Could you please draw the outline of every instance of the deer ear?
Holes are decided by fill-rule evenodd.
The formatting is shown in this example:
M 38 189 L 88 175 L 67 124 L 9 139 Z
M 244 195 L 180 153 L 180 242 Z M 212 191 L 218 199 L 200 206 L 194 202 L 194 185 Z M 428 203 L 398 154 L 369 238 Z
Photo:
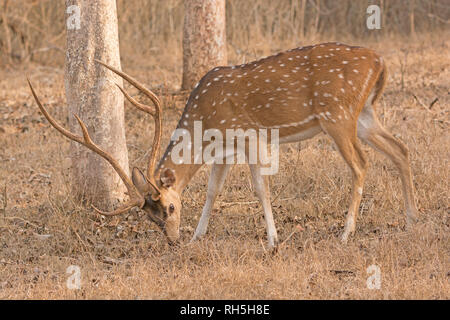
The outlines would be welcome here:
M 174 170 L 168 168 L 164 170 L 161 173 L 160 179 L 163 187 L 168 188 L 174 185 L 176 179 Z
M 132 171 L 132 181 L 140 193 L 145 195 L 146 194 L 150 192 L 150 186 L 146 180 L 146 179 L 144 175 L 138 168 L 134 167 Z

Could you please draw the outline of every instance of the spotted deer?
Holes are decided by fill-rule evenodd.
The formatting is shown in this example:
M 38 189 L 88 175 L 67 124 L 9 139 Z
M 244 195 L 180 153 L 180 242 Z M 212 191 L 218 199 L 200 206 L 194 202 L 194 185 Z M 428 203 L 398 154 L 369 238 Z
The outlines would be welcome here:
M 330 135 L 352 172 L 352 184 L 351 199 L 341 240 L 345 242 L 354 231 L 363 189 L 364 180 L 368 164 L 358 138 L 393 161 L 400 173 L 408 224 L 414 222 L 417 217 L 409 159 L 407 147 L 384 128 L 378 119 L 375 110 L 375 104 L 381 95 L 387 79 L 387 70 L 381 56 L 369 49 L 337 43 L 327 43 L 293 49 L 246 64 L 214 68 L 203 77 L 190 94 L 177 128 L 193 133 L 195 121 L 200 121 L 204 131 L 213 128 L 223 132 L 229 128 L 244 129 L 279 129 L 279 143 L 296 142 L 311 138 L 322 132 Z M 156 124 L 152 150 L 145 176 L 139 169 L 133 168 L 131 179 L 112 157 L 93 142 L 84 123 L 77 117 L 83 133 L 83 137 L 71 133 L 59 125 L 48 113 L 42 105 L 30 84 L 33 95 L 42 113 L 57 130 L 67 137 L 84 145 L 104 158 L 113 166 L 127 187 L 130 200 L 117 210 L 107 213 L 94 208 L 103 215 L 116 215 L 126 212 L 133 207 L 139 207 L 163 230 L 170 244 L 179 240 L 179 231 L 181 204 L 180 194 L 202 165 L 201 163 L 177 163 L 170 154 L 176 145 L 175 139 L 171 141 L 158 164 L 157 160 L 161 142 L 162 128 L 162 110 L 159 98 L 132 77 L 102 62 L 97 61 L 126 80 L 151 99 L 155 108 L 140 103 L 119 87 L 125 96 L 136 108 L 153 116 Z M 216 197 L 221 190 L 231 165 L 217 160 L 212 167 L 206 198 L 201 217 L 192 240 L 198 239 L 206 233 L 209 219 Z M 276 246 L 278 239 L 272 212 L 268 177 L 260 174 L 261 163 L 249 164 L 254 188 L 262 206 L 266 223 L 269 247 Z M 233 154 L 236 150 L 226 150 Z

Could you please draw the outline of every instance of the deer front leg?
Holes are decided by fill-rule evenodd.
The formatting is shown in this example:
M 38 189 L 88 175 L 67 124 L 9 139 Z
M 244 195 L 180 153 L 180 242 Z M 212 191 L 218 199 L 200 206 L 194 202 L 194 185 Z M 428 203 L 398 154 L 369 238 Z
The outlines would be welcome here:
M 264 213 L 266 224 L 268 239 L 268 245 L 272 248 L 276 246 L 278 242 L 278 238 L 277 233 L 275 226 L 272 212 L 272 208 L 270 198 L 270 194 L 269 181 L 267 176 L 262 176 L 260 170 L 261 167 L 258 165 L 252 164 L 254 165 L 249 165 L 252 177 L 253 184 L 257 195 L 261 203 Z
M 203 236 L 206 232 L 211 212 L 216 198 L 218 194 L 222 189 L 228 172 L 231 166 L 232 165 L 226 164 L 213 164 L 208 184 L 207 197 L 205 204 L 203 208 L 201 217 L 191 242 L 196 240 Z

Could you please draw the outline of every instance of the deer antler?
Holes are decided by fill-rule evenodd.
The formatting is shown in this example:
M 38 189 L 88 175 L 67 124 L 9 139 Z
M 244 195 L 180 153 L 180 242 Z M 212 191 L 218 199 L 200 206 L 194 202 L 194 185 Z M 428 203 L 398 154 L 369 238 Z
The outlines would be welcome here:
M 126 98 L 138 109 L 152 115 L 155 121 L 155 132 L 152 149 L 148 163 L 146 178 L 150 185 L 151 185 L 155 192 L 152 192 L 152 197 L 155 201 L 159 198 L 160 192 L 159 188 L 157 187 L 156 178 L 154 174 L 161 143 L 162 131 L 162 110 L 159 98 L 142 84 L 132 77 L 99 60 L 95 59 L 96 62 L 104 66 L 115 73 L 120 76 L 142 92 L 148 97 L 149 97 L 155 106 L 155 110 L 152 110 L 149 106 L 139 103 L 128 94 L 122 87 L 118 86 Z
M 53 127 L 66 137 L 79 143 L 85 146 L 99 155 L 109 162 L 122 180 L 127 188 L 130 199 L 125 205 L 111 212 L 104 212 L 93 206 L 94 209 L 99 213 L 106 216 L 112 216 L 121 214 L 126 212 L 132 208 L 137 206 L 141 208 L 145 205 L 145 199 L 141 193 L 136 188 L 131 180 L 115 159 L 108 153 L 103 150 L 94 143 L 90 137 L 86 126 L 80 118 L 76 114 L 75 116 L 82 130 L 83 137 L 76 135 L 62 127 L 48 112 L 43 106 L 33 88 L 29 79 L 27 79 L 29 85 L 33 95 L 40 110 Z

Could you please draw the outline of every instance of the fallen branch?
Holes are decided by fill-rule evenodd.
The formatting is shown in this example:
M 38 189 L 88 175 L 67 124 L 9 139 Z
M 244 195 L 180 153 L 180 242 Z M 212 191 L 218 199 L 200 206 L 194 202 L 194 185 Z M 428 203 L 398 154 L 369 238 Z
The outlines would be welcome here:
M 439 99 L 436 97 L 430 104 L 429 108 L 431 111 L 431 109 L 436 102 L 438 102 Z
M 421 106 L 427 111 L 431 113 L 431 110 L 417 97 L 414 93 L 413 96 L 419 105 Z

